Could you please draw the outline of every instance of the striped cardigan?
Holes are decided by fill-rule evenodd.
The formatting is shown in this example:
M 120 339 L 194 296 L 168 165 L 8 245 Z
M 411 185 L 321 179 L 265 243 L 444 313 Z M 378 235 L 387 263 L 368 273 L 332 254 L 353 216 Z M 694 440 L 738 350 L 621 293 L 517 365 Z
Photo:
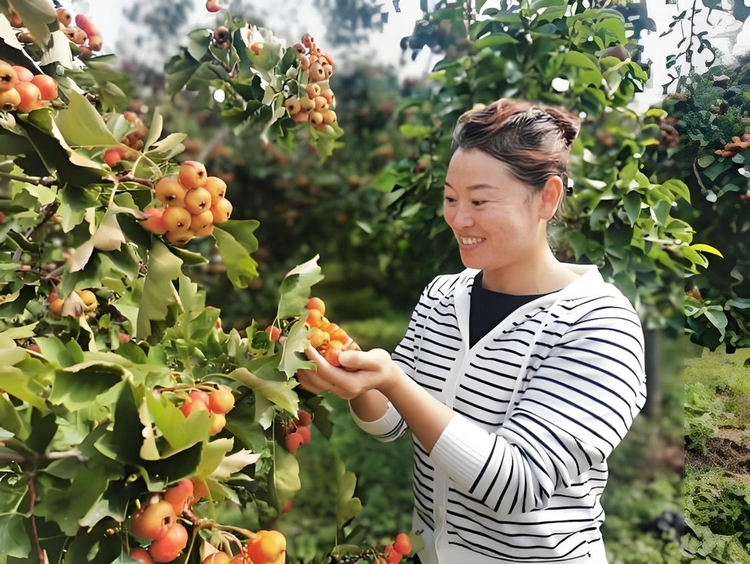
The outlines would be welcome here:
M 605 516 L 599 500 L 608 478 L 607 458 L 626 433 L 645 401 L 644 346 L 640 320 L 628 300 L 612 285 L 604 282 L 594 266 L 568 266 L 582 275 L 563 290 L 541 297 L 519 308 L 469 349 L 469 313 L 471 286 L 477 270 L 468 269 L 459 274 L 438 276 L 426 287 L 414 311 L 406 335 L 391 356 L 404 372 L 456 413 L 429 454 L 414 436 L 413 490 L 415 503 L 414 530 L 420 533 L 427 547 L 419 554 L 424 564 L 549 563 L 604 564 L 600 528 Z M 359 427 L 383 441 L 395 440 L 405 432 L 407 425 L 390 403 L 387 413 L 378 421 L 364 422 L 352 414 Z

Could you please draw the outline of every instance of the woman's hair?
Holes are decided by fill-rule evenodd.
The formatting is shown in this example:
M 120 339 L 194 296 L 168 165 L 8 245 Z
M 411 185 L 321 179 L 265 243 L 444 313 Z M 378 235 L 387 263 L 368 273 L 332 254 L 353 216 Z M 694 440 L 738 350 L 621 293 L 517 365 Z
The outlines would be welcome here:
M 555 175 L 562 175 L 564 187 L 567 188 L 568 159 L 571 146 L 580 131 L 580 120 L 565 110 L 532 104 L 526 101 L 503 98 L 489 105 L 468 111 L 461 116 L 454 131 L 451 149 L 451 156 L 458 150 L 479 150 L 503 162 L 513 176 L 531 188 L 533 192 L 541 191 L 549 178 Z

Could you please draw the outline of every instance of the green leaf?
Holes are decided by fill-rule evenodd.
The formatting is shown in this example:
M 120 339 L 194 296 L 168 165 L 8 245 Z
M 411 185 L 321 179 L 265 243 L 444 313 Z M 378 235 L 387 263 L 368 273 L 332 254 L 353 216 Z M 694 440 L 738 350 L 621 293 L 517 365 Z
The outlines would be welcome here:
M 320 256 L 316 255 L 313 259 L 297 266 L 288 273 L 282 282 L 280 288 L 280 299 L 277 314 L 277 319 L 284 319 L 306 315 L 307 311 L 306 307 L 311 294 L 311 289 L 313 285 L 319 282 L 324 278 L 317 262 Z
M 39 322 L 36 322 L 29 325 L 11 328 L 7 330 L 0 332 L 0 348 L 10 348 L 14 346 L 17 339 L 28 339 L 35 336 L 35 330 Z
M 336 460 L 336 475 L 338 491 L 337 494 L 337 528 L 340 530 L 355 516 L 362 510 L 362 504 L 360 499 L 354 496 L 356 485 L 356 477 L 354 473 L 346 470 L 344 463 L 340 460 Z
M 25 517 L 21 514 L 14 514 L 8 515 L 0 515 L 0 547 L 2 547 L 2 552 L 0 555 L 0 562 L 6 562 L 6 557 L 12 557 L 27 561 L 31 550 L 30 540 L 25 527 Z
M 694 244 L 689 247 L 695 251 L 713 254 L 718 256 L 724 258 L 721 252 L 717 249 L 709 245 L 705 244 L 697 243 L 699 244 Z
M 291 501 L 301 487 L 301 481 L 299 475 L 299 464 L 296 457 L 283 448 L 278 447 L 274 449 L 273 486 L 278 507 L 282 507 L 286 501 Z
M 698 165 L 702 168 L 706 168 L 712 164 L 713 164 L 716 159 L 717 158 L 713 155 L 708 154 L 700 157 L 697 161 Z
M 238 288 L 246 288 L 251 280 L 258 276 L 257 268 L 258 264 L 249 254 L 258 249 L 258 243 L 253 233 L 260 223 L 254 220 L 244 220 L 242 221 L 228 221 L 214 228 L 213 235 L 216 240 L 217 246 L 223 262 L 227 269 L 227 275 L 233 285 Z
M 117 473 L 103 466 L 89 464 L 80 466 L 70 486 L 60 489 L 54 487 L 46 488 L 40 492 L 40 500 L 36 506 L 34 513 L 56 523 L 67 536 L 75 536 L 80 526 L 79 521 L 86 516 L 98 501 L 106 489 L 110 480 L 118 477 Z
M 43 398 L 45 390 L 38 382 L 19 368 L 11 365 L 5 365 L 0 357 L 0 389 L 4 390 L 12 396 L 28 403 L 43 412 L 47 412 L 48 409 Z M 21 353 L 25 355 L 26 351 L 22 349 L 18 349 Z
M 160 394 L 156 397 L 148 392 L 145 397 L 149 412 L 154 423 L 171 447 L 165 454 L 168 456 L 188 448 L 209 438 L 209 415 L 207 411 L 196 411 L 186 418 L 177 406 Z
M 636 191 L 631 191 L 624 196 L 623 201 L 630 225 L 634 225 L 640 214 L 642 203 L 640 194 Z
M 0 428 L 10 432 L 14 436 L 23 441 L 30 435 L 31 430 L 26 421 L 20 417 L 19 412 L 10 400 L 4 395 L 0 395 Z
M 146 338 L 151 335 L 151 321 L 161 321 L 167 318 L 168 306 L 176 302 L 175 289 L 171 280 L 178 278 L 181 272 L 182 261 L 173 254 L 169 250 L 162 242 L 156 241 L 149 254 L 148 269 L 139 306 L 136 334 L 137 338 Z
M 274 404 L 280 407 L 289 413 L 294 414 L 298 412 L 299 399 L 297 395 L 293 390 L 299 383 L 295 380 L 290 380 L 281 382 L 265 380 L 257 377 L 245 368 L 239 368 L 227 375 L 231 378 L 243 384 L 254 391 L 258 395 L 265 398 Z
M 315 369 L 315 364 L 309 360 L 302 354 L 309 344 L 306 338 L 308 332 L 304 323 L 296 322 L 292 327 L 283 346 L 282 357 L 277 369 L 286 374 L 287 378 L 293 378 L 299 369 Z
M 111 147 L 120 145 L 118 140 L 112 135 L 100 114 L 96 109 L 82 94 L 71 90 L 69 94 L 69 102 L 67 107 L 59 111 L 56 120 L 57 125 L 65 140 L 72 147 Z
M 728 324 L 728 318 L 726 314 L 721 310 L 720 306 L 717 306 L 718 309 L 713 309 L 709 307 L 704 310 L 704 314 L 709 321 L 718 329 L 723 336 L 726 328 Z
M 478 51 L 486 47 L 493 47 L 513 43 L 518 43 L 518 40 L 507 34 L 503 33 L 496 33 L 484 37 L 476 41 L 475 45 Z
M 74 365 L 66 369 L 57 371 L 49 401 L 56 405 L 63 405 L 71 411 L 75 411 L 87 407 L 100 395 L 122 381 L 122 377 L 126 372 L 122 366 L 109 363 L 100 363 L 96 361 L 90 361 L 85 363 Z

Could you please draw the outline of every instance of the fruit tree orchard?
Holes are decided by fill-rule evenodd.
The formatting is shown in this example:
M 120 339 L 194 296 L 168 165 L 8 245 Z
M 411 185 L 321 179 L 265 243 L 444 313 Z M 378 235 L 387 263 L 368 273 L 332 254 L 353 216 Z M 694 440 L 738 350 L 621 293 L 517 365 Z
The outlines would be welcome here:
M 330 436 L 330 423 L 318 397 L 296 392 L 295 370 L 310 365 L 301 354 L 309 339 L 331 361 L 354 341 L 325 315 L 325 303 L 311 297 L 311 287 L 322 278 L 316 257 L 288 273 L 281 284 L 276 320 L 266 329 L 253 324 L 242 334 L 223 331 L 219 311 L 206 305 L 204 291 L 188 277 L 191 267 L 208 262 L 201 254 L 184 248 L 194 239 L 212 238 L 233 286 L 244 289 L 257 274 L 255 220 L 234 220 L 225 184 L 198 161 L 179 159 L 187 136 L 177 133 L 163 135 L 159 112 L 146 118 L 124 110 L 128 100 L 107 57 L 97 56 L 104 41 L 91 19 L 45 0 L 2 2 L 0 59 L 2 186 L 0 193 L 0 483 L 0 562 L 247 562 L 277 564 L 286 561 L 286 538 L 270 527 L 300 487 L 295 451 L 311 439 L 310 424 Z M 238 132 L 250 128 L 266 138 L 311 143 L 322 157 L 329 155 L 343 132 L 336 123 L 335 96 L 328 83 L 335 63 L 308 34 L 289 48 L 272 35 L 226 14 L 224 25 L 190 34 L 188 49 L 170 62 L 171 90 L 200 90 L 204 104 L 222 101 L 222 118 Z M 394 542 L 377 548 L 343 544 L 345 527 L 361 506 L 353 495 L 354 475 L 339 467 L 339 543 L 329 561 L 396 562 L 411 551 L 411 538 L 394 530 Z M 218 522 L 215 505 L 224 500 L 256 508 L 262 528 L 254 531 Z M 220 8 L 210 0 L 205 7 L 215 13 Z

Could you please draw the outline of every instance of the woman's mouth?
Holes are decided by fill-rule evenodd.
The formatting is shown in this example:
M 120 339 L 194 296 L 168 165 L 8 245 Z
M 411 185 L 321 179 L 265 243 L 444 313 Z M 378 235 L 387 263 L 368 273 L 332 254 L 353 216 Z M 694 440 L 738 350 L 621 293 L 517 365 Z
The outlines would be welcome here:
M 468 250 L 475 248 L 486 240 L 485 238 L 473 237 L 457 237 L 461 248 Z

